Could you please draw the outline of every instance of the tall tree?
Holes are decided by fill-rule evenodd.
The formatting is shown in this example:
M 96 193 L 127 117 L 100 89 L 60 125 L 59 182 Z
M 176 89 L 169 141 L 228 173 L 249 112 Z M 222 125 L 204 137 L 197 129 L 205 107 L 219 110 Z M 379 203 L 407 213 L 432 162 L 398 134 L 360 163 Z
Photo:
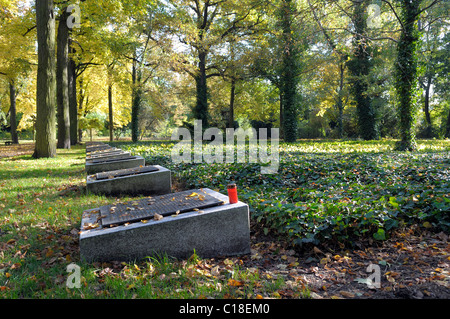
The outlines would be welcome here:
M 188 50 L 183 50 L 184 54 L 195 55 L 176 59 L 176 69 L 185 71 L 194 79 L 196 88 L 196 102 L 192 110 L 192 117 L 202 121 L 203 128 L 208 127 L 209 120 L 208 91 L 207 79 L 216 76 L 222 76 L 221 66 L 216 63 L 211 63 L 213 54 L 232 38 L 238 34 L 242 35 L 249 32 L 262 22 L 260 10 L 263 2 L 258 0 L 228 1 L 194 0 L 186 1 L 172 1 L 167 11 L 172 13 L 173 33 L 178 35 L 178 40 L 183 46 L 187 46 Z
M 419 68 L 422 72 L 419 81 L 420 86 L 423 90 L 422 96 L 423 100 L 422 108 L 424 112 L 425 119 L 421 133 L 421 137 L 430 138 L 439 134 L 439 130 L 432 120 L 432 111 L 438 109 L 433 107 L 432 103 L 435 97 L 442 97 L 443 93 L 440 89 L 440 82 L 448 76 L 443 72 L 445 68 L 445 57 L 448 51 L 444 44 L 448 42 L 448 38 L 450 21 L 447 19 L 450 13 L 450 2 L 440 2 L 421 15 L 418 25 L 421 36 L 418 61 Z
M 72 40 L 69 37 L 69 59 L 67 72 L 68 80 L 67 79 L 68 90 L 70 127 L 70 144 L 75 145 L 79 142 L 81 142 L 81 137 L 78 133 L 78 117 L 77 94 L 77 68 L 76 63 L 72 55 L 75 53 L 75 49 L 71 45 Z
M 33 155 L 34 158 L 51 157 L 56 156 L 56 89 L 55 66 L 55 17 L 53 0 L 36 0 L 36 13 L 37 33 L 38 55 L 37 89 L 36 104 L 36 110 L 37 114 L 36 121 L 36 138 L 35 149 Z
M 112 64 L 107 65 L 108 83 L 108 108 L 109 136 L 110 140 L 112 143 L 114 136 L 114 123 L 113 108 L 112 93 L 113 81 L 112 77 L 112 73 L 114 66 L 113 62 Z
M 282 129 L 285 142 L 292 142 L 296 141 L 297 136 L 299 100 L 299 96 L 297 92 L 297 86 L 299 82 L 300 71 L 299 44 L 294 35 L 298 34 L 295 30 L 295 23 L 294 18 L 296 14 L 296 5 L 295 1 L 289 0 L 282 0 L 279 9 L 279 22 L 282 32 L 282 67 L 280 77 L 280 91 L 281 101 L 280 118 L 282 118 Z
M 356 104 L 358 119 L 358 124 L 360 135 L 364 140 L 370 140 L 379 138 L 376 109 L 372 103 L 370 94 L 368 94 L 368 76 L 370 72 L 372 64 L 371 60 L 371 44 L 367 34 L 367 16 L 366 12 L 369 4 L 369 0 L 354 0 L 353 23 L 354 27 L 353 54 L 347 64 L 352 76 L 350 77 L 351 88 Z
M 339 138 L 343 138 L 343 120 L 344 108 L 345 104 L 344 101 L 345 91 L 344 87 L 346 82 L 344 77 L 347 66 L 348 53 L 344 45 L 339 45 L 341 41 L 345 41 L 345 38 L 337 38 L 331 36 L 330 30 L 323 25 L 315 7 L 310 0 L 307 1 L 307 2 L 315 20 L 320 30 L 323 35 L 328 46 L 332 52 L 338 59 L 337 63 L 338 67 L 339 80 L 337 81 L 336 96 L 334 99 L 335 101 L 335 105 L 338 111 L 337 123 L 338 133 Z M 325 5 L 323 2 L 322 4 L 324 7 L 328 4 L 325 1 Z M 332 30 L 331 32 L 333 35 L 335 30 Z M 319 1 L 318 5 L 322 3 Z
M 18 138 L 17 125 L 21 117 L 17 117 L 17 98 L 20 93 L 28 94 L 26 87 L 29 81 L 32 70 L 32 65 L 35 64 L 34 57 L 34 36 L 33 32 L 34 28 L 28 28 L 25 26 L 33 21 L 31 10 L 27 5 L 16 0 L 11 1 L 0 3 L 0 76 L 5 79 L 9 87 L 9 110 L 5 112 L 9 117 L 9 126 L 11 135 L 11 139 L 14 144 L 18 143 Z
M 132 110 L 131 127 L 132 141 L 137 142 L 139 138 L 139 116 L 141 108 L 142 86 L 141 88 L 142 76 L 142 69 L 141 69 L 137 59 L 136 54 L 134 54 L 132 64 Z
M 400 121 L 400 130 L 401 140 L 397 148 L 400 150 L 407 150 L 411 151 L 416 149 L 415 132 L 415 123 L 416 119 L 414 107 L 415 107 L 417 76 L 417 51 L 419 36 L 417 24 L 420 12 L 420 6 L 423 0 L 410 1 L 408 0 L 398 0 L 401 7 L 401 14 L 399 20 L 401 24 L 401 34 L 397 46 L 398 54 L 395 66 L 395 86 L 398 103 L 398 109 Z
M 68 16 L 66 7 L 63 7 L 60 15 L 57 33 L 57 57 L 56 68 L 57 98 L 57 120 L 58 124 L 57 128 L 57 148 L 70 149 L 71 144 L 70 133 L 69 94 L 68 82 L 69 78 L 68 69 L 69 64 L 68 53 L 69 30 L 67 25 L 67 21 Z
M 16 121 L 16 89 L 14 81 L 11 80 L 9 84 L 10 92 L 10 119 L 11 139 L 13 144 L 18 144 L 17 124 Z

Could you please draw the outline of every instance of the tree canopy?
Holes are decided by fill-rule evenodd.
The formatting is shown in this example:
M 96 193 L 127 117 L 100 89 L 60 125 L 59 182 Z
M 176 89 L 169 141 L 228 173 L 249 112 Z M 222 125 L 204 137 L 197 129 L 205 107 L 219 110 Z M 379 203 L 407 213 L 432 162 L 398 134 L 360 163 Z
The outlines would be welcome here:
M 275 0 L 178 0 L 48 1 L 0 0 L 0 136 L 17 141 L 17 131 L 22 139 L 35 135 L 38 143 L 57 143 L 57 147 L 67 148 L 83 139 L 83 132 L 93 132 L 87 123 L 95 123 L 95 131 L 110 138 L 129 137 L 134 141 L 147 137 L 165 138 L 178 126 L 192 128 L 194 120 L 203 120 L 203 127 L 280 127 L 282 138 L 289 142 L 302 138 L 360 138 L 365 139 L 398 138 L 401 150 L 414 150 L 416 137 L 439 138 L 450 137 L 449 68 L 449 2 L 438 0 L 407 1 L 401 0 Z M 42 21 L 44 7 L 50 13 L 50 21 Z M 52 147 L 47 147 L 42 156 L 53 156 Z

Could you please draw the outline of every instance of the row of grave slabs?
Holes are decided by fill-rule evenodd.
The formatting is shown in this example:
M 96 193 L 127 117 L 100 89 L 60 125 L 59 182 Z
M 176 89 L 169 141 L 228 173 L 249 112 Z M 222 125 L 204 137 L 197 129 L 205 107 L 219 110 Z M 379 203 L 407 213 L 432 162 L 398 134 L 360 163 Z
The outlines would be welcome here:
M 159 220 L 166 216 L 175 216 L 186 212 L 197 211 L 202 212 L 201 210 L 206 208 L 223 205 L 223 201 L 209 194 L 202 189 L 195 189 L 176 193 L 172 193 L 156 196 L 147 196 L 141 199 L 128 202 L 116 202 L 115 204 L 103 206 L 89 213 L 99 213 L 96 222 L 84 226 L 85 229 L 92 229 L 99 226 L 108 227 L 112 227 L 137 222 L 146 222 L 151 219 Z M 87 144 L 86 149 L 87 159 L 95 159 L 94 162 L 99 163 L 109 163 L 119 161 L 131 157 L 128 152 L 124 154 L 122 150 L 115 148 L 103 143 Z M 155 166 L 146 166 L 141 165 L 137 167 L 108 171 L 103 171 L 90 175 L 89 179 L 98 181 L 114 179 L 120 177 L 129 177 L 152 172 L 156 172 L 160 169 Z M 121 156 L 118 158 L 113 156 Z
M 87 177 L 87 189 L 107 194 L 112 193 L 112 189 L 142 192 L 142 190 L 157 192 L 150 195 L 141 194 L 136 200 L 125 202 L 116 199 L 114 203 L 85 211 L 82 220 L 82 230 L 80 234 L 80 257 L 87 261 L 134 260 L 151 255 L 163 253 L 178 258 L 188 258 L 194 251 L 202 257 L 230 256 L 250 253 L 250 243 L 249 210 L 248 205 L 228 197 L 210 189 L 195 189 L 172 193 L 170 171 L 159 165 L 146 166 L 145 162 L 133 161 L 130 154 L 125 154 L 121 150 L 102 143 L 86 145 L 86 161 L 97 162 L 89 166 L 91 172 Z

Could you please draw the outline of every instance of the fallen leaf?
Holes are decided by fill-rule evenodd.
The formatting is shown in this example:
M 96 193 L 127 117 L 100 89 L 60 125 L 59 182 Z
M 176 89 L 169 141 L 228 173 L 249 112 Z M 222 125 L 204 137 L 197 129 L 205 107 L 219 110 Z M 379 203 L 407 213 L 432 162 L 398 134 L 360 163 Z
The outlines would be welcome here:
M 423 227 L 427 228 L 431 228 L 432 226 L 430 222 L 427 221 L 423 223 Z
M 275 291 L 272 295 L 273 295 L 273 297 L 277 298 L 281 298 L 281 296 L 279 292 Z
M 154 216 L 154 220 L 159 221 L 157 220 L 161 220 L 163 217 L 163 216 L 157 213 L 155 213 Z
M 244 283 L 241 281 L 240 281 L 230 278 L 228 281 L 228 286 L 235 287 L 239 287 L 243 285 Z
M 52 249 L 50 247 L 47 251 L 45 256 L 48 258 L 49 257 L 51 257 L 54 253 Z
M 222 262 L 226 265 L 231 266 L 235 263 L 233 261 L 227 258 L 228 259 L 226 259 Z
M 316 247 L 314 247 L 313 250 L 316 254 L 320 254 L 318 253 L 324 254 L 321 250 Z
M 339 293 L 345 297 L 350 298 L 354 298 L 355 296 L 353 293 L 345 291 L 339 291 L 341 292 Z
M 220 275 L 220 273 L 219 266 L 216 266 L 210 270 L 212 271 L 210 272 L 212 276 L 216 276 Z
M 94 229 L 99 227 L 99 224 L 97 223 L 85 223 L 83 227 L 86 230 Z
M 199 195 L 195 192 L 193 192 L 193 193 L 187 196 L 188 197 L 192 197 L 197 196 Z

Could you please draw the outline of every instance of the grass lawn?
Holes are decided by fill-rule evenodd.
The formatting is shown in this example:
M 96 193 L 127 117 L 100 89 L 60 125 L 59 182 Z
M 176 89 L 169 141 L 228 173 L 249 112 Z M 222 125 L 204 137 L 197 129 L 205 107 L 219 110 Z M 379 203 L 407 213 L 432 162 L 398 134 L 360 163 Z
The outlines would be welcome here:
M 277 175 L 260 175 L 260 164 L 233 163 L 227 164 L 173 164 L 169 158 L 174 142 L 135 143 L 123 142 L 111 143 L 125 150 L 144 155 L 148 164 L 160 164 L 173 170 L 175 188 L 208 187 L 224 192 L 227 183 L 234 181 L 238 184 L 240 199 L 250 203 L 252 224 L 252 252 L 250 256 L 210 259 L 202 259 L 194 254 L 189 260 L 173 260 L 164 255 L 128 263 L 119 262 L 86 264 L 79 260 L 78 235 L 83 210 L 111 203 L 115 198 L 86 194 L 84 165 L 85 161 L 85 146 L 77 146 L 69 150 L 58 150 L 57 158 L 33 160 L 29 154 L 0 158 L 0 298 L 258 298 L 307 298 L 317 296 L 318 291 L 300 274 L 305 261 L 315 262 L 323 269 L 352 251 L 368 245 L 394 244 L 394 234 L 412 226 L 422 233 L 448 235 L 450 203 L 449 191 L 450 141 L 420 141 L 418 153 L 400 153 L 391 151 L 395 141 L 360 142 L 354 141 L 302 141 L 291 144 L 280 143 L 280 165 Z M 74 262 L 81 268 L 81 288 L 67 288 L 66 283 L 69 274 L 65 267 Z M 447 262 L 439 280 L 448 284 L 448 246 L 435 246 L 440 252 L 438 263 Z M 325 254 L 327 249 L 333 253 L 334 259 Z M 325 253 L 319 257 L 317 251 Z

